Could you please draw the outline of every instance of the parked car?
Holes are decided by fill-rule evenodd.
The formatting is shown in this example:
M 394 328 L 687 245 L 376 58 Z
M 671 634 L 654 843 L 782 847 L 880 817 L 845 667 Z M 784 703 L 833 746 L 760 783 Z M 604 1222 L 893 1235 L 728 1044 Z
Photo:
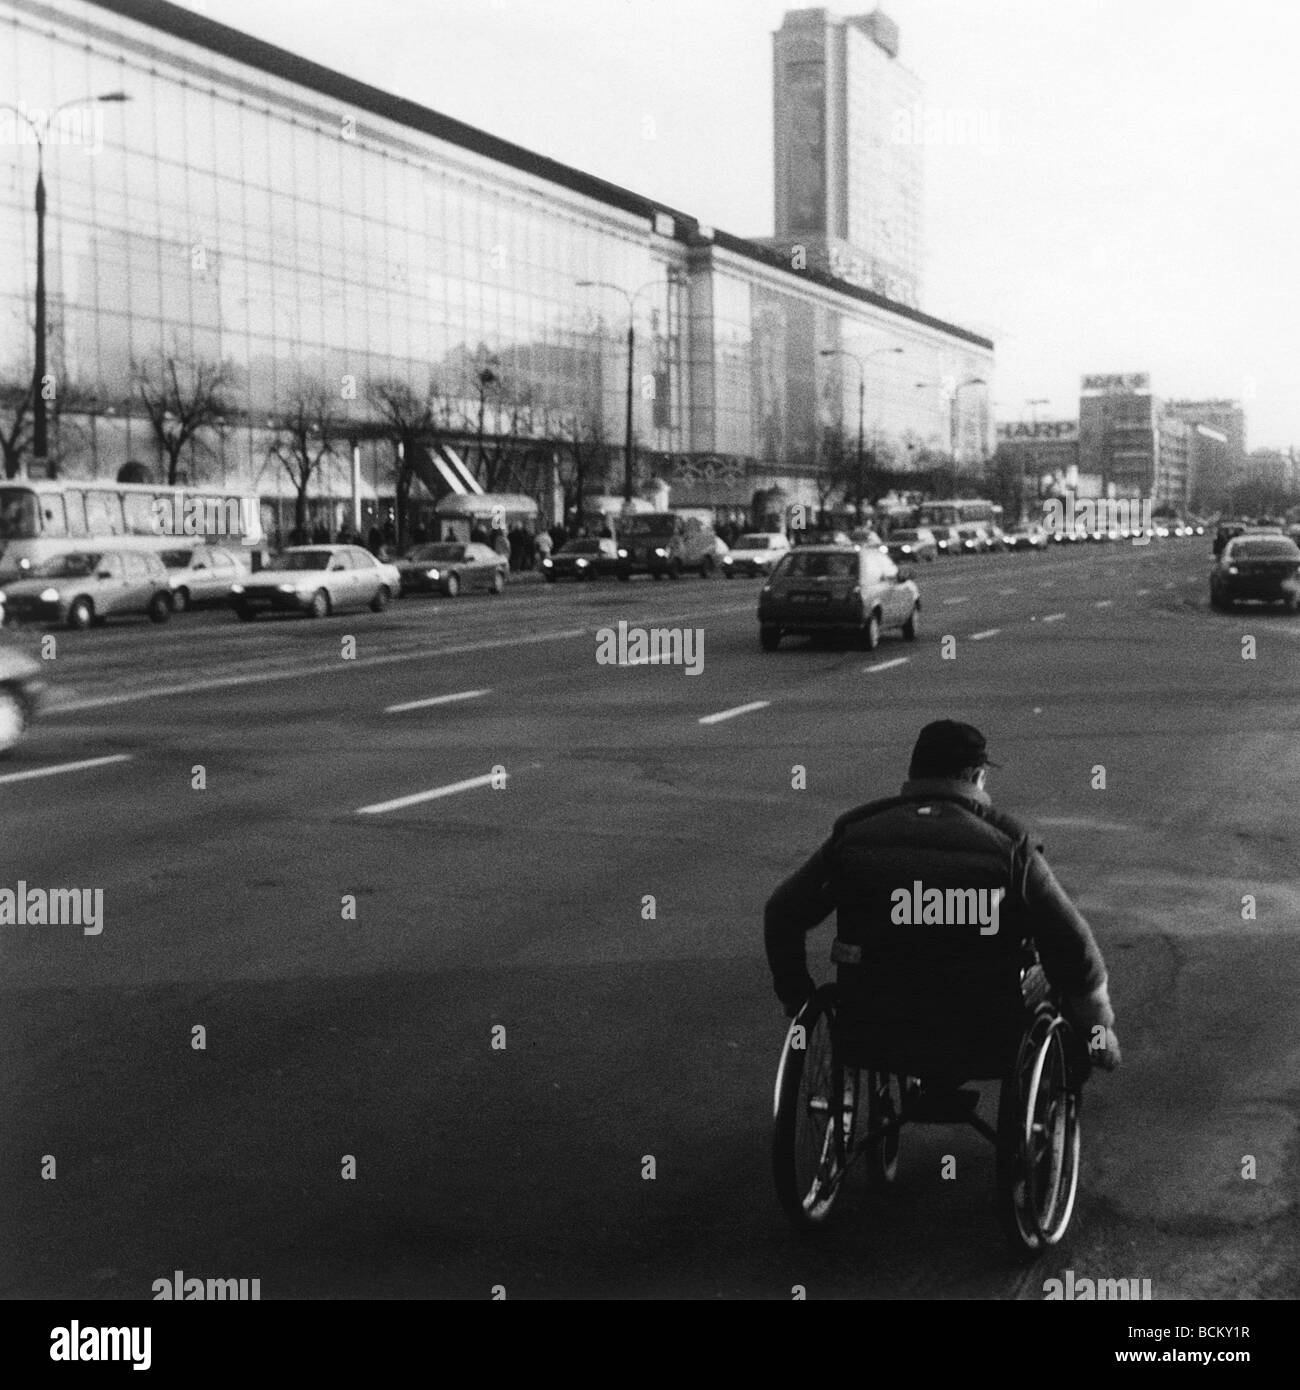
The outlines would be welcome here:
M 847 542 L 865 546 L 873 546 L 880 549 L 887 548 L 881 536 L 873 527 L 859 527 L 853 529 L 848 533 Z M 840 544 L 845 542 L 839 540 L 835 540 L 826 543 Z M 836 533 L 837 537 L 843 533 Z
M 1015 526 L 1005 534 L 1006 549 L 1013 551 L 1045 551 L 1047 547 L 1047 534 L 1041 527 L 1031 525 Z
M 899 528 L 891 531 L 887 546 L 887 552 L 897 565 L 916 561 L 933 562 L 939 554 L 937 541 L 929 527 L 914 528 Z
M 1258 600 L 1268 602 L 1284 602 L 1294 611 L 1300 612 L 1300 545 L 1280 533 L 1247 532 L 1229 541 L 1213 567 L 1210 579 L 1210 603 L 1215 609 L 1227 610 L 1240 600 Z
M 8 753 L 18 744 L 25 729 L 38 712 L 44 697 L 45 687 L 43 664 L 11 641 L 0 639 L 0 755 Z
M 411 547 L 396 563 L 402 594 L 437 593 L 453 599 L 463 592 L 484 591 L 499 595 L 506 587 L 509 560 L 490 546 L 475 542 L 432 542 Z
M 863 530 L 854 531 L 853 535 L 843 529 L 831 527 L 793 528 L 790 535 L 792 547 L 828 545 L 845 545 L 853 543 L 869 543 L 856 538 L 864 534 Z M 873 539 L 870 543 L 879 544 L 881 538 L 872 530 L 869 534 Z
M 3 604 L 9 616 L 21 622 L 62 623 L 83 630 L 108 617 L 135 614 L 148 617 L 155 623 L 167 622 L 173 612 L 172 595 L 167 571 L 158 552 L 123 550 L 105 551 L 68 551 L 37 563 L 20 579 L 5 585 Z
M 263 611 L 297 612 L 318 619 L 345 608 L 367 606 L 379 613 L 401 589 L 401 575 L 396 566 L 379 560 L 361 546 L 337 545 L 295 546 L 282 552 L 269 569 L 257 571 L 231 586 L 231 604 L 240 620 L 250 621 Z
M 195 546 L 162 552 L 161 558 L 168 572 L 174 612 L 183 612 L 192 607 L 213 603 L 228 603 L 231 586 L 252 572 L 250 563 L 235 551 L 217 547 Z
M 883 551 L 872 547 L 797 547 L 780 562 L 760 591 L 758 606 L 761 645 L 764 651 L 775 651 L 784 635 L 840 633 L 854 636 L 863 650 L 875 650 L 883 629 L 899 629 L 907 640 L 916 639 L 922 599 L 916 586 Z
M 618 550 L 615 540 L 607 538 L 580 538 L 569 540 L 557 551 L 542 562 L 543 577 L 547 583 L 554 583 L 561 578 L 571 578 L 577 580 L 591 580 L 603 575 L 616 575 L 619 569 Z
M 768 575 L 791 548 L 790 540 L 783 534 L 779 533 L 753 533 L 741 535 L 723 558 L 721 571 L 725 577 L 730 579 L 738 575 Z
M 618 558 L 620 562 L 618 577 L 627 581 L 634 573 L 649 573 L 657 580 L 666 576 L 675 580 L 688 570 L 695 570 L 705 577 L 712 575 L 718 567 L 717 537 L 714 529 L 696 518 L 667 512 L 634 515 L 618 518 Z

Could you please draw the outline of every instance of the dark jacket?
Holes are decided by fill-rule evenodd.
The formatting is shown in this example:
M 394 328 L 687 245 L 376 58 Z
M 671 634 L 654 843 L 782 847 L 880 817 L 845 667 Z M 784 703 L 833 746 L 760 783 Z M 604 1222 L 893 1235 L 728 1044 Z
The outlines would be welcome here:
M 785 1002 L 800 998 L 809 988 L 804 936 L 835 911 L 843 984 L 845 963 L 869 1010 L 920 1016 L 923 995 L 941 1010 L 978 1006 L 981 999 L 1018 989 L 1018 975 L 1029 945 L 1035 949 L 1049 981 L 1064 997 L 1074 1019 L 1082 1025 L 1113 1024 L 1105 964 L 1089 926 L 1056 879 L 1038 846 L 1015 820 L 995 810 L 986 793 L 969 783 L 936 779 L 905 782 L 899 796 L 863 805 L 840 817 L 822 848 L 772 893 L 765 910 L 765 945 L 777 995 Z M 943 890 L 1003 890 L 996 933 L 985 934 L 978 925 L 912 925 L 897 922 L 895 894 L 918 883 Z

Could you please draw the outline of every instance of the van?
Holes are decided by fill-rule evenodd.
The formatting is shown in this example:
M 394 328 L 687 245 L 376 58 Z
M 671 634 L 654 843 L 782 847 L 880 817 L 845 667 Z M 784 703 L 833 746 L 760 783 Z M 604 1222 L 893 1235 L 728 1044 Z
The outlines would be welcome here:
M 649 573 L 657 580 L 665 576 L 675 580 L 688 570 L 697 572 L 703 577 L 711 577 L 718 563 L 718 539 L 713 528 L 696 518 L 666 512 L 627 516 L 617 519 L 618 579 L 626 581 L 635 573 Z

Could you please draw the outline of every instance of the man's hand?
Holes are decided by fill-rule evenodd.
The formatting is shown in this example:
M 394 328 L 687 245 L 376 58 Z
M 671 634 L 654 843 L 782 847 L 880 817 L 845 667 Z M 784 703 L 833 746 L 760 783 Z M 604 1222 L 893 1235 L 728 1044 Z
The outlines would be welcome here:
M 1121 1065 L 1121 1053 L 1119 1043 L 1113 1028 L 1098 1024 L 1088 1029 L 1088 1056 L 1093 1065 L 1103 1070 L 1114 1071 Z
M 809 976 L 805 976 L 804 980 L 789 986 L 784 986 L 777 991 L 787 1018 L 793 1019 L 817 987 L 815 981 Z

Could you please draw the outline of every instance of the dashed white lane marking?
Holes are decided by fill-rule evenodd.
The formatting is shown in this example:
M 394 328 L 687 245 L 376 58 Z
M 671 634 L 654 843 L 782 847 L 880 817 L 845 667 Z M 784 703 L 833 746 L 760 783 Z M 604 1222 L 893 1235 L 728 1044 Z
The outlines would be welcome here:
M 909 662 L 911 658 L 901 657 L 868 666 L 862 668 L 863 671 L 871 673 L 883 671 L 900 666 Z
M 379 814 L 430 801 L 491 784 L 496 780 L 506 780 L 510 774 L 503 772 L 497 773 L 490 773 L 433 789 L 384 802 L 358 808 L 357 814 Z
M 109 696 L 53 702 L 43 711 L 45 717 L 119 705 L 161 697 L 193 694 L 216 690 L 388 665 L 581 637 L 588 635 L 590 628 L 571 629 L 418 650 L 300 667 L 283 671 L 261 672 L 222 677 L 169 686 L 161 686 Z
M 964 596 L 960 597 L 956 597 L 943 600 L 943 605 L 955 605 L 965 603 L 969 601 L 969 597 Z
M 1064 619 L 1067 615 L 1063 612 L 1043 616 L 1042 621 L 1045 623 L 1055 622 Z
M 1002 629 L 990 629 L 975 633 L 970 635 L 970 640 L 975 641 L 984 640 L 998 635 Z
M 432 707 L 481 697 L 489 694 L 490 690 L 485 689 L 453 693 L 426 699 L 391 705 L 385 708 L 385 713 L 395 713 Z
M 997 591 L 999 595 L 1006 596 L 1013 595 L 1019 592 L 1014 588 L 1001 588 Z
M 1136 590 L 1136 596 L 1145 596 L 1150 594 L 1151 590 L 1148 588 L 1140 588 Z
M 49 766 L 0 776 L 0 783 L 8 783 L 29 780 L 98 767 L 130 760 L 133 755 L 127 754 L 119 754 Z
M 1078 817 L 1034 817 L 1034 824 L 1046 827 L 1131 833 L 1137 828 L 1131 825 Z
M 1093 606 L 1098 609 L 1108 608 L 1108 607 L 1113 606 L 1113 600 L 1108 599 L 1104 600 L 1096 601 Z
M 751 712 L 770 706 L 770 701 L 757 701 L 700 718 L 697 722 L 702 725 L 711 725 Z

